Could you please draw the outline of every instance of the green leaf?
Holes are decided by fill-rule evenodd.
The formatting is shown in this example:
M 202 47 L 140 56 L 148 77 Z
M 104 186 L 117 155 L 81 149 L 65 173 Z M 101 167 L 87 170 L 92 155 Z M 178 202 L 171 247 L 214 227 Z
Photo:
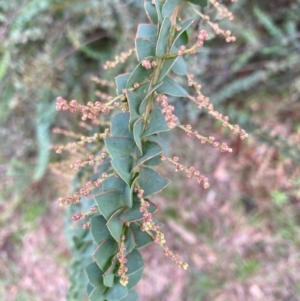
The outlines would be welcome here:
M 120 177 L 114 177 L 116 176 L 108 178 L 104 181 L 103 180 L 102 186 L 103 192 L 106 191 L 111 190 L 115 190 L 123 193 L 127 185 L 126 184 Z
M 115 275 L 114 272 L 117 262 L 117 258 L 115 257 L 114 257 L 109 267 L 105 273 L 103 275 L 103 281 L 104 285 L 108 287 L 112 287 L 114 284 Z
M 151 236 L 145 232 L 141 231 L 139 226 L 135 223 L 131 223 L 130 226 L 131 229 L 133 233 L 135 240 L 135 241 L 137 248 L 141 248 L 153 242 L 153 240 Z
M 157 92 L 178 97 L 185 97 L 188 95 L 187 91 L 183 88 L 177 83 L 169 77 L 165 77 L 164 81 L 163 79 L 163 84 L 157 88 Z
M 94 290 L 94 286 L 89 283 L 87 285 L 86 291 L 89 297 L 89 294 L 90 296 L 93 290 Z
M 97 286 L 101 284 L 103 284 L 102 279 L 103 272 L 99 267 L 96 262 L 94 262 L 90 264 L 85 268 L 85 271 L 89 280 L 89 281 L 92 285 L 96 287 Z
M 143 167 L 140 171 L 138 178 L 138 183 L 141 188 L 144 189 L 144 197 L 147 197 L 153 194 L 155 194 L 159 192 L 169 184 L 169 182 L 166 178 L 162 177 L 159 173 L 152 169 L 147 167 Z
M 164 4 L 162 8 L 162 14 L 163 18 L 168 17 L 170 17 L 178 5 L 181 1 L 182 0 L 167 0 Z
M 127 111 L 127 113 L 121 113 L 117 114 L 112 117 L 111 134 L 112 137 L 119 136 L 121 136 L 125 137 L 132 138 L 133 136 L 131 131 L 129 131 L 129 121 L 130 115 Z
M 163 58 L 167 53 L 168 49 L 168 38 L 169 32 L 171 28 L 171 22 L 169 18 L 165 18 L 163 21 L 159 34 L 157 43 L 156 48 L 156 56 L 159 58 Z
M 122 157 L 119 157 L 112 160 L 111 163 L 113 167 L 120 177 L 129 185 L 131 184 L 131 171 L 133 162 L 133 158 L 130 156 L 126 156 Z
M 187 65 L 183 57 L 179 55 L 178 60 L 176 60 L 172 67 L 172 71 L 176 74 L 180 76 L 184 76 L 187 75 L 188 72 Z
M 137 178 L 135 178 L 132 182 L 130 188 L 127 184 L 126 187 L 126 188 L 124 192 L 124 197 L 125 203 L 127 207 L 131 208 L 133 204 L 133 192 L 135 185 L 136 180 L 137 182 Z
M 116 241 L 110 239 L 105 241 L 100 244 L 93 255 L 96 262 L 102 271 L 104 271 L 108 268 L 112 258 L 114 257 L 118 250 L 118 245 Z
M 143 117 L 141 117 L 134 123 L 133 130 L 134 140 L 140 151 L 142 152 L 142 147 L 141 136 L 144 124 L 144 120 Z
M 160 108 L 156 106 L 149 116 L 149 122 L 148 126 L 143 134 L 143 138 L 144 137 L 161 132 L 169 131 L 170 130 L 167 125 L 163 114 L 161 112 Z
M 160 155 L 157 156 L 145 162 L 144 165 L 148 167 L 154 167 L 162 164 L 161 158 Z
M 133 250 L 136 245 L 133 233 L 131 229 L 129 228 L 127 228 L 125 236 L 125 239 L 124 244 L 126 248 L 125 252 L 124 250 L 124 255 L 127 256 L 127 254 L 128 254 Z
M 120 215 L 123 210 L 124 209 L 119 209 L 110 217 L 106 224 L 108 229 L 110 233 L 116 241 L 120 242 L 123 226 L 123 222 L 120 221 Z
M 126 74 L 122 74 L 116 77 L 115 80 L 117 88 L 116 91 L 118 96 L 119 95 L 123 94 L 123 89 L 127 88 L 126 87 L 126 84 L 131 74 L 129 73 L 124 73 Z
M 153 93 L 161 84 L 162 86 L 162 82 L 159 83 L 155 85 L 149 90 L 148 89 L 147 95 L 146 93 L 141 104 L 139 108 L 139 110 L 140 114 L 144 113 L 144 112 L 146 108 L 146 106 L 149 100 L 148 99 L 149 95 Z
M 133 151 L 135 144 L 133 139 L 130 139 L 126 137 L 109 137 L 104 139 L 105 145 L 107 149 L 107 150 L 113 159 L 116 158 L 123 156 L 130 156 Z
M 111 237 L 111 236 L 106 226 L 106 219 L 102 216 L 98 215 L 91 218 L 91 233 L 94 239 L 97 243 L 98 244 L 102 243 L 105 240 Z
M 144 155 L 140 158 L 137 161 L 134 167 L 137 167 L 154 157 L 162 153 L 162 150 L 160 146 L 156 143 L 149 141 L 148 141 L 143 144 L 143 153 Z
M 99 210 L 106 220 L 108 220 L 113 213 L 119 209 L 125 206 L 122 192 L 114 190 L 109 190 L 111 191 L 106 191 L 94 197 L 99 209 Z
M 188 36 L 186 30 L 191 26 L 194 21 L 194 19 L 189 19 L 177 25 L 181 28 L 179 32 L 177 32 L 175 37 L 173 41 L 171 46 L 172 52 L 173 54 L 173 48 L 174 46 L 179 44 L 179 47 L 188 43 Z M 175 43 L 183 36 L 184 36 L 183 39 L 181 39 L 180 43 Z M 186 39 L 187 36 L 187 41 Z M 177 54 L 177 51 L 176 52 Z
M 162 15 L 162 10 L 163 4 L 161 0 L 155 0 L 155 6 L 157 14 L 159 24 L 160 22 L 161 24 L 163 20 Z
M 165 59 L 160 73 L 157 81 L 160 82 L 161 82 L 170 71 L 173 66 L 180 57 L 178 56 L 174 58 Z
M 127 287 L 126 287 L 122 285 L 118 282 L 116 282 L 113 287 L 111 287 L 105 295 L 106 300 L 109 301 L 118 301 L 123 299 L 127 296 L 128 292 L 127 291 Z
M 133 70 L 127 82 L 126 87 L 128 88 L 132 88 L 134 85 L 134 83 L 141 83 L 145 81 L 146 80 L 150 80 L 150 75 L 151 75 L 153 71 L 152 67 L 151 69 L 147 69 L 142 66 L 141 63 Z
M 90 295 L 89 296 L 89 300 L 92 301 L 105 301 L 105 299 L 104 294 L 107 288 L 105 288 L 107 287 L 103 285 L 105 284 L 101 284 L 94 288 L 94 289 Z
M 139 62 L 140 62 L 146 58 L 150 57 L 154 57 L 155 55 L 156 44 L 155 44 L 148 40 L 143 38 L 137 38 L 135 41 L 135 45 L 137 58 Z
M 142 277 L 143 273 L 143 268 L 130 275 L 129 276 L 127 288 L 129 289 L 133 289 L 131 288 L 135 287 Z
M 137 272 L 139 270 L 144 268 L 144 263 L 142 257 L 140 253 L 137 249 L 134 249 L 127 257 L 127 262 L 126 266 L 128 269 L 127 274 L 128 276 L 132 274 Z
M 157 135 L 152 135 L 147 137 L 148 141 L 151 141 L 157 143 L 162 149 L 164 154 L 167 155 L 168 155 L 169 151 L 169 148 L 167 143 L 166 140 Z
M 125 208 L 119 218 L 120 218 L 121 221 L 126 222 L 132 222 L 140 220 L 143 218 L 143 213 L 139 211 L 141 206 L 140 201 L 136 195 L 134 195 L 134 199 L 132 208 L 128 209 L 129 208 Z M 157 210 L 157 208 L 151 201 L 147 200 L 150 204 L 149 208 L 148 206 L 148 211 L 151 213 L 155 213 Z
M 206 7 L 208 3 L 208 0 L 187 0 L 187 1 L 196 5 L 198 5 L 202 7 Z
M 140 118 L 139 107 L 142 101 L 142 100 L 138 95 L 131 91 L 127 90 L 126 94 L 129 107 L 130 115 L 130 128 L 132 129 L 133 126 L 136 121 Z
M 157 40 L 158 33 L 158 29 L 156 25 L 148 24 L 139 24 L 137 32 L 137 38 L 143 38 L 148 40 L 155 44 L 156 44 Z
M 158 18 L 156 9 L 155 5 L 152 4 L 152 0 L 145 0 L 144 3 L 144 7 L 147 15 L 150 21 L 155 24 L 158 22 Z
M 128 295 L 123 299 L 121 300 L 124 301 L 137 301 L 139 298 L 139 296 L 135 289 L 131 289 L 128 291 Z

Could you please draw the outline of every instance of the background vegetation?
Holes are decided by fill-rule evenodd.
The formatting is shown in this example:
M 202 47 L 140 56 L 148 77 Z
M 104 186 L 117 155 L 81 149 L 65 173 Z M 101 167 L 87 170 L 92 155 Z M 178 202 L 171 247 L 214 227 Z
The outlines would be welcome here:
M 184 104 L 176 107 L 177 111 L 197 129 L 228 141 L 234 150 L 232 154 L 223 155 L 207 146 L 199 148 L 198 143 L 185 137 L 174 137 L 172 144 L 183 145 L 180 156 L 209 176 L 212 188 L 206 193 L 170 170 L 175 181 L 158 200 L 161 218 L 166 223 L 165 232 L 174 249 L 185 256 L 191 267 L 188 272 L 180 271 L 153 246 L 145 250 L 144 256 L 148 265 L 139 291 L 144 300 L 151 301 L 163 295 L 165 300 L 175 301 L 238 300 L 300 300 L 300 260 L 299 256 L 300 238 L 300 189 L 299 149 L 300 135 L 300 55 L 300 2 L 287 0 L 251 1 L 241 0 L 231 7 L 236 17 L 234 22 L 220 21 L 223 27 L 230 28 L 238 38 L 235 44 L 227 44 L 219 37 L 208 41 L 199 56 L 191 58 L 190 69 L 203 87 L 203 91 L 226 114 L 250 132 L 251 136 L 245 143 L 234 139 L 209 117 Z M 51 130 L 58 126 L 78 132 L 84 131 L 75 119 L 64 114 L 55 115 L 55 96 L 87 102 L 97 99 L 101 87 L 90 79 L 95 75 L 107 79 L 123 71 L 130 61 L 104 74 L 103 66 L 106 60 L 132 47 L 137 23 L 146 20 L 142 7 L 142 1 L 102 1 L 46 0 L 8 1 L 0 0 L 0 137 L 1 141 L 0 158 L 0 253 L 0 295 L 3 300 L 65 300 L 69 286 L 68 273 L 71 266 L 71 284 L 84 277 L 79 268 L 86 263 L 77 260 L 76 252 L 83 251 L 73 238 L 85 234 L 70 223 L 70 211 L 66 215 L 54 202 L 59 195 L 66 195 L 71 189 L 72 173 L 67 177 L 50 172 L 47 167 L 61 159 L 50 148 L 51 144 L 66 142 L 60 135 L 52 135 Z M 68 300 L 84 300 L 79 286 L 72 287 Z M 153 284 L 152 291 L 146 285 L 150 280 Z M 195 28 L 203 25 L 200 19 Z M 186 208 L 178 213 L 178 206 Z

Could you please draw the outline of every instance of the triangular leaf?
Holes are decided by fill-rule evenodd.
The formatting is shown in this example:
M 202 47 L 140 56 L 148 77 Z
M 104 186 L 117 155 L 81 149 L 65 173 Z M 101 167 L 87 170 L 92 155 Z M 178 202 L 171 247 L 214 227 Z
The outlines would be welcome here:
M 104 285 L 108 287 L 112 287 L 114 284 L 115 275 L 114 272 L 116 266 L 117 260 L 117 259 L 118 258 L 114 257 L 109 267 L 105 273 L 103 275 L 103 281 Z
M 168 155 L 169 151 L 169 148 L 167 143 L 166 140 L 157 135 L 150 135 L 152 136 L 148 136 L 147 140 L 150 141 L 157 143 L 162 149 L 164 154 L 167 155 Z
M 155 5 L 152 4 L 152 0 L 145 0 L 144 3 L 144 7 L 147 15 L 149 19 L 152 23 L 156 24 L 158 21 L 157 13 Z
M 94 196 L 96 202 L 98 206 L 99 210 L 106 220 L 108 220 L 113 213 L 119 209 L 125 206 L 122 192 L 114 190 L 109 190 L 111 191 L 106 191 L 98 195 Z
M 139 108 L 139 110 L 140 114 L 144 113 L 145 110 L 148 102 L 149 100 L 148 98 L 150 94 L 151 94 L 163 83 L 161 82 L 155 85 L 149 90 L 148 91 L 146 95 L 145 95 L 141 104 Z
M 176 62 L 179 58 L 183 58 L 178 56 L 174 58 L 165 59 L 161 69 L 161 71 L 158 78 L 158 82 L 161 82 L 170 71 L 172 67 Z
M 142 277 L 143 273 L 143 268 L 130 275 L 129 276 L 127 288 L 129 289 L 133 289 L 131 288 L 135 287 Z
M 147 69 L 142 66 L 141 63 L 133 70 L 127 82 L 126 86 L 127 88 L 131 88 L 133 87 L 135 83 L 141 83 L 145 81 L 146 80 L 148 80 L 153 71 L 153 69 Z
M 161 24 L 163 20 L 162 15 L 162 10 L 163 4 L 161 0 L 154 0 L 155 2 L 155 6 L 157 14 L 158 22 Z
M 148 40 L 155 44 L 156 44 L 158 33 L 158 29 L 156 25 L 150 24 L 139 24 L 137 32 L 136 38 L 143 38 Z
M 97 216 L 92 217 L 91 222 L 91 233 L 93 237 L 97 244 L 99 244 L 103 242 L 105 240 L 111 237 L 111 236 L 106 226 L 106 219 L 102 216 L 99 215 Z
M 94 289 L 89 296 L 89 300 L 92 301 L 105 301 L 105 297 L 104 294 L 107 288 L 105 288 L 107 287 L 103 285 L 105 284 L 101 284 L 94 288 Z
M 143 190 L 144 188 L 144 197 L 147 197 L 151 195 L 159 192 L 169 184 L 169 182 L 166 178 L 162 177 L 159 173 L 152 169 L 147 167 L 140 168 L 140 172 L 138 178 L 138 184 Z
M 124 301 L 137 301 L 139 299 L 139 295 L 138 294 L 135 290 L 136 289 L 131 289 L 128 291 L 128 295 L 123 299 L 121 300 Z
M 111 135 L 112 137 L 117 136 L 132 138 L 132 133 L 133 132 L 129 131 L 129 120 L 130 116 L 129 112 L 125 113 L 120 113 L 113 116 L 112 118 Z
M 137 249 L 135 249 L 127 256 L 127 260 L 126 267 L 128 268 L 127 275 L 130 275 L 137 272 L 139 270 L 144 268 L 144 263 L 142 257 L 140 253 Z
M 172 52 L 173 54 L 173 48 L 175 44 L 181 46 L 187 44 L 188 40 L 188 39 L 186 40 L 187 33 L 186 32 L 186 31 L 191 25 L 194 21 L 194 19 L 190 19 L 178 24 L 178 27 L 180 27 L 180 31 L 176 33 L 176 35 L 171 46 Z M 185 38 L 181 39 L 180 43 L 177 43 L 180 38 L 182 38 L 183 35 L 184 37 Z
M 85 269 L 87 275 L 90 283 L 95 287 L 101 284 L 103 284 L 102 278 L 103 272 L 99 267 L 96 262 L 92 262 L 94 263 L 89 264 Z
M 121 222 L 119 218 L 121 213 L 123 210 L 124 209 L 120 209 L 114 213 L 109 219 L 106 224 L 108 229 L 110 233 L 116 241 L 120 242 L 123 226 L 123 222 Z
M 147 39 L 143 38 L 138 38 L 136 39 L 135 40 L 135 45 L 137 57 L 138 61 L 140 62 L 146 58 L 149 57 L 154 57 L 155 55 L 156 44 Z
M 109 239 L 111 240 L 107 240 L 100 244 L 93 255 L 96 262 L 102 271 L 104 271 L 108 268 L 112 258 L 114 257 L 118 250 L 118 245 L 116 241 Z
M 137 248 L 141 248 L 153 242 L 153 240 L 151 236 L 145 232 L 141 231 L 140 226 L 139 227 L 136 223 L 132 223 L 131 222 L 130 227 L 133 233 L 135 240 L 135 241 Z
M 149 141 L 148 141 L 143 144 L 143 153 L 144 155 L 140 158 L 138 158 L 137 163 L 136 161 L 135 167 L 137 167 L 154 157 L 162 153 L 162 150 L 160 146 L 156 143 Z
M 125 252 L 124 250 L 124 255 L 127 256 L 127 254 L 128 254 L 133 250 L 136 245 L 133 233 L 131 229 L 129 228 L 127 228 L 127 231 L 126 231 L 124 244 L 126 248 Z
M 130 128 L 132 129 L 134 123 L 139 119 L 141 115 L 139 112 L 139 107 L 142 101 L 142 100 L 138 95 L 131 91 L 127 90 L 126 96 L 127 94 L 127 99 L 129 107 L 130 115 Z
M 144 124 L 144 120 L 141 116 L 134 124 L 133 129 L 134 140 L 136 144 L 142 153 L 142 147 L 141 136 Z
M 110 190 L 115 190 L 123 193 L 127 185 L 120 177 L 116 177 L 115 176 L 107 178 L 104 182 L 103 180 L 102 186 L 103 192 Z
M 144 165 L 148 167 L 154 167 L 162 164 L 161 157 L 159 154 L 158 156 L 156 156 L 145 162 Z
M 171 22 L 169 18 L 165 18 L 163 21 L 159 34 L 157 43 L 156 48 L 156 55 L 158 58 L 162 58 L 167 54 L 168 46 L 168 39 L 165 37 L 168 37 L 170 29 L 171 29 Z
M 163 84 L 157 88 L 157 92 L 178 97 L 186 97 L 188 94 L 186 90 L 184 88 L 169 77 L 165 77 L 163 81 Z
M 164 116 L 161 112 L 160 108 L 159 107 L 155 107 L 153 111 L 151 113 L 149 117 L 149 122 L 148 126 L 145 131 L 143 135 L 143 137 L 162 132 L 168 131 L 170 130 L 168 127 Z
M 117 282 L 113 285 L 114 286 L 110 288 L 105 295 L 106 300 L 109 301 L 118 301 L 123 299 L 127 296 L 128 292 L 127 291 L 127 287 L 126 287 L 122 285 L 118 282 Z
M 122 157 L 119 157 L 112 160 L 111 163 L 113 167 L 120 177 L 129 185 L 131 184 L 131 174 L 132 164 L 133 160 L 131 156 L 126 156 Z
M 126 222 L 131 222 L 141 220 L 143 217 L 143 213 L 139 211 L 141 206 L 140 201 L 136 195 L 135 194 L 132 208 L 129 209 L 125 208 L 123 212 L 119 217 L 121 221 Z M 150 204 L 149 208 L 148 206 L 148 211 L 151 213 L 155 213 L 157 210 L 157 208 L 151 201 L 147 200 Z
M 172 71 L 176 74 L 180 76 L 184 76 L 187 75 L 188 72 L 187 65 L 183 57 L 181 56 L 180 55 L 172 67 Z
M 123 89 L 127 88 L 126 87 L 126 84 L 130 76 L 130 73 L 124 73 L 126 74 L 122 74 L 116 77 L 115 80 L 117 88 L 117 95 L 119 95 L 123 94 Z
M 167 0 L 164 4 L 162 10 L 162 14 L 163 18 L 168 17 L 170 17 L 174 11 L 175 9 L 181 1 L 182 0 Z
M 107 150 L 113 159 L 118 157 L 125 156 L 130 156 L 133 151 L 135 145 L 134 140 L 126 137 L 109 137 L 104 139 L 105 145 Z

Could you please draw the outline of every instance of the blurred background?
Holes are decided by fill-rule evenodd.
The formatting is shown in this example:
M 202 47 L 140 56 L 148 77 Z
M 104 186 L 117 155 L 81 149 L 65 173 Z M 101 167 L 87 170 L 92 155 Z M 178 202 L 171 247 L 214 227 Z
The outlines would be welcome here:
M 237 43 L 229 44 L 219 37 L 209 40 L 197 56 L 190 57 L 189 68 L 219 111 L 229 116 L 233 124 L 238 123 L 250 133 L 248 140 L 240 141 L 204 112 L 196 111 L 194 106 L 187 102 L 176 103 L 176 109 L 184 123 L 191 123 L 200 133 L 215 136 L 218 141 L 225 141 L 234 149 L 232 154 L 223 154 L 176 131 L 171 139 L 172 152 L 180 157 L 186 165 L 193 165 L 209 178 L 212 187 L 207 191 L 173 171 L 172 166 L 165 165 L 163 171 L 172 181 L 164 193 L 154 198 L 160 210 L 157 217 L 165 223 L 164 231 L 169 245 L 189 263 L 188 271 L 180 271 L 154 244 L 143 251 L 146 267 L 143 279 L 137 288 L 143 301 L 189 301 L 300 301 L 300 102 L 300 0 L 250 1 L 240 0 L 234 5 L 224 0 L 236 16 L 233 23 L 220 19 L 221 27 L 230 29 L 237 38 Z M 108 80 L 132 66 L 134 58 L 104 73 L 103 66 L 106 61 L 134 46 L 133 40 L 138 22 L 146 22 L 141 1 L 93 0 L 0 0 L 0 260 L 0 299 L 6 301 L 43 301 L 84 300 L 85 280 L 82 268 L 90 259 L 91 241 L 84 231 L 70 222 L 72 208 L 67 211 L 58 207 L 56 198 L 67 195 L 77 184 L 78 180 L 66 167 L 64 176 L 58 175 L 49 169 L 49 164 L 53 166 L 62 159 L 50 149 L 51 145 L 68 141 L 62 136 L 51 132 L 58 125 L 66 130 L 83 131 L 78 126 L 79 116 L 55 112 L 55 98 L 60 95 L 67 99 L 77 99 L 85 102 L 97 100 L 101 86 L 90 79 L 94 75 Z M 194 29 L 203 28 L 200 20 L 194 24 Z M 111 92 L 102 87 L 102 93 Z

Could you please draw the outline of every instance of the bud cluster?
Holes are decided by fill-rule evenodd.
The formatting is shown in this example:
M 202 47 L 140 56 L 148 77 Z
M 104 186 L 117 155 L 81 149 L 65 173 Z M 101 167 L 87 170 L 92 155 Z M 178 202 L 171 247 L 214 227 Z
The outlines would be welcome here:
M 138 194 L 137 195 L 141 202 L 141 205 L 139 210 L 142 214 L 143 212 L 143 223 L 140 229 L 144 232 L 145 231 L 156 231 L 160 229 L 160 226 L 155 223 L 152 219 L 152 212 L 151 214 L 148 210 L 149 205 L 150 207 L 150 203 L 146 200 L 143 198 L 144 190 L 139 188 L 135 187 L 134 192 Z
M 101 133 L 96 133 L 92 136 L 90 137 L 84 136 L 80 136 L 81 141 L 76 142 L 72 142 L 65 144 L 67 145 L 52 146 L 52 148 L 56 150 L 56 153 L 60 154 L 64 151 L 69 150 L 67 151 L 72 151 L 76 149 L 77 147 L 84 146 L 85 144 L 94 142 L 105 138 L 108 137 L 109 133 L 109 129 L 105 129 L 104 133 L 100 134 Z
M 82 139 L 82 135 L 74 133 L 75 132 L 65 130 L 65 129 L 60 128 L 56 127 L 58 128 L 53 128 L 52 132 L 56 134 L 61 134 L 65 136 L 70 137 L 77 139 Z
M 202 184 L 203 188 L 205 189 L 209 188 L 210 185 L 208 180 L 205 176 L 201 175 L 200 171 L 196 170 L 194 166 L 187 167 L 179 163 L 179 158 L 178 156 L 174 156 L 173 158 L 168 157 L 164 155 L 161 155 L 161 160 L 164 161 L 162 162 L 167 161 L 175 165 L 175 172 L 181 171 L 185 171 L 186 173 L 187 178 L 192 179 L 194 176 L 198 184 Z
M 225 38 L 226 42 L 234 42 L 236 41 L 236 37 L 232 36 L 232 35 L 231 31 L 227 30 L 221 29 L 218 24 L 210 21 L 210 17 L 209 16 L 202 13 L 195 8 L 193 6 L 192 8 L 195 12 L 197 14 L 205 21 L 206 21 L 209 26 L 213 29 L 216 35 L 223 35 Z M 228 17 L 229 19 L 233 19 L 233 16 L 231 12 L 230 12 L 225 8 L 220 8 L 218 2 L 214 0 L 210 0 L 214 2 L 214 3 L 218 3 L 217 6 L 217 7 L 219 14 L 222 13 L 222 15 Z
M 118 271 L 118 275 L 121 277 L 120 282 L 123 286 L 126 286 L 128 283 L 128 277 L 126 274 L 128 270 L 127 266 L 126 268 L 127 259 L 124 254 L 125 250 L 126 252 L 126 247 L 124 243 L 125 239 L 125 235 L 122 235 L 121 240 L 121 242 L 119 246 L 119 251 L 116 256 L 120 264 Z
M 241 129 L 239 125 L 233 125 L 229 123 L 229 117 L 222 114 L 215 110 L 214 111 L 214 106 L 210 103 L 210 99 L 202 94 L 201 91 L 201 85 L 197 84 L 193 79 L 193 75 L 192 74 L 188 74 L 188 85 L 194 87 L 197 94 L 197 96 L 195 97 L 188 95 L 187 97 L 191 100 L 196 104 L 198 109 L 202 109 L 203 108 L 207 109 L 208 113 L 213 116 L 216 120 L 218 120 L 222 123 L 223 127 L 228 127 L 234 134 L 239 135 L 242 140 L 248 137 L 248 135 L 244 129 Z
M 157 103 L 159 103 L 160 104 L 162 108 L 161 111 L 164 116 L 165 116 L 165 120 L 167 123 L 168 128 L 172 129 L 175 127 L 178 120 L 178 118 L 177 116 L 173 114 L 174 108 L 174 106 L 168 104 L 168 98 L 166 95 L 160 94 L 157 98 Z
M 214 147 L 217 148 L 219 148 L 221 152 L 227 152 L 231 153 L 232 151 L 232 150 L 225 142 L 221 143 L 215 140 L 215 137 L 211 136 L 207 137 L 200 135 L 197 130 L 193 130 L 191 125 L 179 125 L 178 127 L 185 131 L 188 137 L 196 137 L 202 144 L 209 143 Z
M 56 102 L 56 110 L 59 111 L 69 111 L 72 113 L 80 112 L 82 115 L 82 120 L 88 120 L 86 119 L 95 120 L 101 112 L 106 114 L 109 113 L 111 109 L 114 109 L 116 105 L 112 105 L 117 99 L 110 96 L 108 98 L 108 102 L 106 103 L 102 103 L 99 101 L 94 102 L 96 103 L 88 102 L 86 106 L 81 104 L 76 100 L 72 100 L 69 102 L 61 97 L 57 97 Z
M 72 221 L 84 220 L 87 216 L 86 214 L 78 213 L 77 213 L 73 215 L 71 219 L 72 219 Z
M 150 60 L 146 59 L 143 60 L 141 65 L 146 69 L 149 70 L 149 69 L 157 67 L 156 66 L 156 62 L 154 61 L 151 62 Z
M 228 18 L 229 22 L 230 21 L 234 20 L 234 16 L 233 15 L 225 6 L 221 5 L 218 1 L 214 0 L 210 0 L 210 1 L 217 10 L 220 18 L 221 17 L 222 18 L 223 17 Z
M 108 87 L 114 87 L 114 83 L 111 81 L 105 80 L 107 79 L 102 79 L 96 76 L 92 76 L 91 79 L 94 82 L 103 86 Z
M 200 31 L 197 38 L 196 46 L 198 47 L 202 47 L 204 43 L 204 41 L 208 39 L 208 35 L 206 31 L 204 30 L 200 30 Z
M 79 192 L 74 193 L 69 195 L 68 196 L 63 198 L 59 198 L 58 201 L 59 206 L 62 206 L 72 204 L 78 204 L 82 196 L 88 196 L 95 187 L 99 187 L 105 179 L 114 176 L 114 173 L 109 174 L 105 173 L 103 173 L 99 178 L 94 181 L 90 181 L 85 184 L 85 186 L 80 189 Z
M 82 159 L 78 159 L 75 163 L 70 164 L 70 168 L 74 170 L 78 170 L 87 166 L 92 166 L 96 164 L 97 163 L 101 164 L 102 163 L 103 163 L 108 154 L 106 152 L 102 152 L 100 156 L 96 156 L 92 155 L 89 156 L 89 160 L 83 161 Z
M 113 61 L 107 61 L 104 66 L 104 69 L 107 70 L 107 69 L 116 67 L 119 63 L 124 63 L 135 51 L 134 47 L 127 52 L 123 52 L 119 55 L 115 56 L 115 60 Z

